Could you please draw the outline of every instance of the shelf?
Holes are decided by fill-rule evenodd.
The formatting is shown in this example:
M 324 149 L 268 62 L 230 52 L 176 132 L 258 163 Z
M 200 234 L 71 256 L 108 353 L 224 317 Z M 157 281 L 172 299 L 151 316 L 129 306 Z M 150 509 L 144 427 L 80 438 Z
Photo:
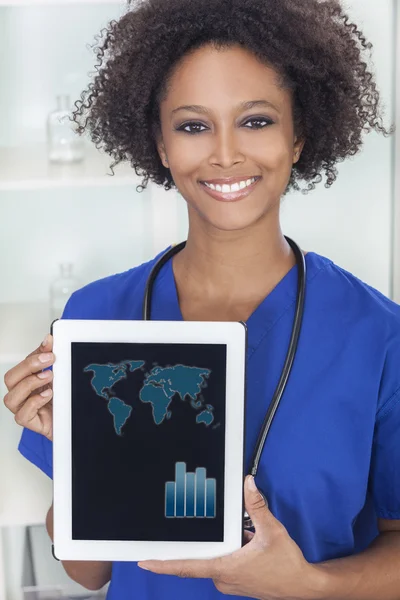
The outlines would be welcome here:
M 113 161 L 112 157 L 100 152 L 94 147 L 87 146 L 85 159 L 81 163 L 60 165 L 47 162 L 46 144 L 21 147 L 0 147 L 0 191 L 19 190 L 46 189 L 65 187 L 80 187 L 130 185 L 135 186 L 140 185 L 142 178 L 137 176 L 129 164 L 121 164 L 114 168 L 115 176 L 108 175 L 111 171 L 110 166 Z
M 18 445 L 22 432 L 22 427 L 16 424 L 12 413 L 0 401 L 0 450 L 1 454 L 0 465 L 0 475 L 1 487 L 6 493 L 0 494 L 0 527 L 10 527 L 43 524 L 48 510 L 52 501 L 52 481 L 34 465 L 24 458 L 18 451 Z M 5 394 L 6 390 L 1 389 L 1 399 Z
M 49 305 L 46 303 L 20 303 L 10 304 L 0 303 L 0 366 L 4 365 L 13 366 L 22 360 L 36 348 L 40 345 L 46 335 L 50 330 L 51 320 L 49 314 Z
M 0 495 L 0 527 L 42 524 L 51 503 L 52 493 L 52 485 L 50 480 L 36 467 L 24 458 L 17 450 L 22 430 L 15 422 L 13 414 L 5 407 L 2 400 L 7 391 L 4 382 L 4 375 L 7 370 L 14 366 L 39 346 L 50 326 L 49 307 L 48 303 L 24 303 L 6 304 L 2 303 L 0 307 L 0 462 L 0 473 L 1 489 L 8 491 Z

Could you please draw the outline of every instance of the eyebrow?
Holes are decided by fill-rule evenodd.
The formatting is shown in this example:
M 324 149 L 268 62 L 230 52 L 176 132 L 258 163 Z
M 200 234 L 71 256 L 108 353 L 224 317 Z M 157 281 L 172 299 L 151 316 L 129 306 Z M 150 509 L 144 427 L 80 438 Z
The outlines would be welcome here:
M 266 100 L 254 100 L 252 101 L 247 101 L 239 104 L 237 107 L 238 110 L 248 110 L 255 107 L 267 107 L 272 108 L 279 113 L 279 109 L 272 103 Z M 185 105 L 177 108 L 172 111 L 172 115 L 179 111 L 184 110 L 199 113 L 207 115 L 211 115 L 211 111 L 205 107 L 200 105 Z

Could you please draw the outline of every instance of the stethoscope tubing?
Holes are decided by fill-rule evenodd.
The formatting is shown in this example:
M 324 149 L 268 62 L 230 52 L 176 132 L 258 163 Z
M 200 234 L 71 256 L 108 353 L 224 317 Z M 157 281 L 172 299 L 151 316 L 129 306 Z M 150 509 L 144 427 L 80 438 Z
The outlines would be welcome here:
M 287 385 L 294 361 L 298 345 L 303 320 L 306 288 L 306 264 L 304 254 L 298 245 L 290 237 L 284 236 L 294 252 L 298 269 L 296 305 L 292 332 L 282 372 L 260 430 L 251 461 L 251 467 L 248 474 L 256 476 L 260 460 L 270 428 Z M 164 253 L 153 268 L 146 283 L 143 302 L 142 313 L 143 320 L 151 320 L 152 295 L 155 281 L 159 272 L 166 263 L 186 246 L 186 241 L 174 246 Z M 253 525 L 247 513 L 244 514 L 244 529 L 253 529 Z M 265 495 L 261 492 L 267 505 L 268 505 Z

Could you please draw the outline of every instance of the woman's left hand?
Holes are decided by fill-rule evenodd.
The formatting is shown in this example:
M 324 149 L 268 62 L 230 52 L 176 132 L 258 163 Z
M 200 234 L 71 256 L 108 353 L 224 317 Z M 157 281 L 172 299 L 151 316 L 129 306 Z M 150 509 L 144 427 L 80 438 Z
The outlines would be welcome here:
M 252 486 L 254 479 L 250 476 L 246 478 L 245 501 L 246 509 L 253 522 L 256 532 L 247 536 L 248 543 L 234 553 L 213 559 L 193 560 L 144 561 L 137 564 L 153 573 L 174 575 L 185 578 L 211 578 L 219 591 L 227 595 L 246 596 L 262 600 L 295 600 L 320 598 L 320 576 L 316 567 L 306 561 L 301 550 L 289 535 L 286 529 L 270 512 L 257 488 Z

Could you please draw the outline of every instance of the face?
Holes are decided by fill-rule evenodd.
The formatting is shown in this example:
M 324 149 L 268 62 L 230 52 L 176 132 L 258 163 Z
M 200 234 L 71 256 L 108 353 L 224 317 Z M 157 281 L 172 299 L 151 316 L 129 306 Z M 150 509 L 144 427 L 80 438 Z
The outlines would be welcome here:
M 303 144 L 296 139 L 293 124 L 291 91 L 279 88 L 277 71 L 262 64 L 248 51 L 240 47 L 218 50 L 210 46 L 205 46 L 186 56 L 175 70 L 170 80 L 167 96 L 160 105 L 161 133 L 157 146 L 163 164 L 168 168 L 180 193 L 188 203 L 190 222 L 200 221 L 209 227 L 224 231 L 244 230 L 264 219 L 279 221 L 280 200 L 286 189 L 293 165 L 298 160 Z M 235 179 L 224 184 L 235 185 L 230 195 L 225 193 L 229 188 L 222 188 L 222 193 L 209 192 L 205 183 L 223 186 L 223 179 Z M 244 182 L 256 177 L 256 182 L 244 188 Z M 233 191 L 239 188 L 242 197 L 238 199 Z

